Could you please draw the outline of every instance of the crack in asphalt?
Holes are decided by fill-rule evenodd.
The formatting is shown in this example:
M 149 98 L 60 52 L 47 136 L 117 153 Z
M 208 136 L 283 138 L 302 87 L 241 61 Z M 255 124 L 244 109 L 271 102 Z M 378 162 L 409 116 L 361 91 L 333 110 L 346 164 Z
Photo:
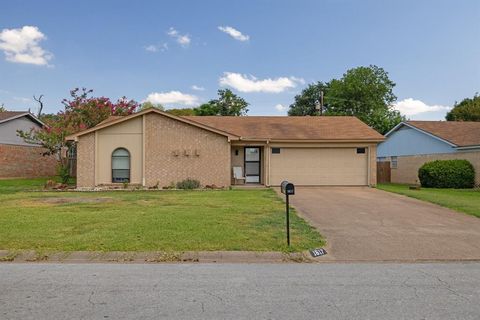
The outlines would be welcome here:
M 456 296 L 466 301 L 470 302 L 470 299 L 469 299 L 456 291 L 457 290 L 452 289 L 451 285 L 446 281 L 440 278 L 439 276 L 431 274 L 427 272 L 421 270 L 417 270 L 421 273 L 435 279 L 441 284 L 442 284 L 442 287 L 450 292 Z

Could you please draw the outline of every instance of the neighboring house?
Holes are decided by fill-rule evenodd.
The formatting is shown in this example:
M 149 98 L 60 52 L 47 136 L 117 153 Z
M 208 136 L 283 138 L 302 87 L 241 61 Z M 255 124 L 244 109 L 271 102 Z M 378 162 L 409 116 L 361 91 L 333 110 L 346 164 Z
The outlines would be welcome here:
M 9 178 L 24 177 L 28 178 L 52 176 L 56 174 L 56 166 L 57 162 L 54 156 L 43 156 L 45 149 L 38 146 L 26 143 L 22 138 L 17 135 L 17 130 L 29 131 L 33 128 L 36 129 L 41 128 L 44 124 L 38 119 L 30 113 L 25 111 L 6 111 L 0 113 L 0 178 Z
M 179 117 L 154 109 L 148 109 L 129 116 L 110 119 L 94 127 L 66 138 L 77 142 L 77 187 L 90 187 L 125 182 L 149 187 L 157 185 L 161 188 L 188 178 L 198 179 L 202 185 L 229 186 L 234 183 L 232 172 L 233 167 L 241 167 L 247 183 L 277 186 L 285 179 L 299 185 L 376 185 L 376 144 L 383 140 L 382 136 L 355 117 L 258 117 L 254 116 L 232 117 Z
M 398 183 L 418 183 L 418 169 L 426 162 L 434 160 L 455 159 L 465 159 L 470 161 L 475 168 L 476 174 L 476 184 L 480 184 L 480 122 L 429 121 L 408 121 L 401 123 L 386 134 L 386 140 L 379 145 L 377 155 L 379 161 L 390 161 L 391 173 L 391 182 Z

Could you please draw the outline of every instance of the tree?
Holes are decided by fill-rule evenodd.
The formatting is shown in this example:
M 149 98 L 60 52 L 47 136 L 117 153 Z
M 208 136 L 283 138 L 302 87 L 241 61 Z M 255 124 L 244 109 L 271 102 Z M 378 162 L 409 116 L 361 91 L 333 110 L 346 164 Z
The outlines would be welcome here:
M 325 84 L 321 83 L 313 84 L 306 88 L 299 96 L 295 97 L 295 103 L 290 106 L 289 115 L 318 115 L 315 111 L 315 100 L 319 99 L 320 90 L 324 90 L 324 115 L 342 115 L 355 116 L 379 132 L 383 134 L 387 132 L 404 119 L 399 112 L 391 108 L 396 100 L 393 90 L 395 83 L 389 79 L 388 74 L 384 69 L 373 65 L 368 67 L 359 67 L 348 70 L 340 79 L 333 79 Z
M 153 108 L 157 109 L 161 111 L 164 111 L 165 109 L 163 105 L 156 103 L 158 104 L 153 103 L 149 101 L 143 102 L 140 106 L 139 110 L 143 110 L 151 108 Z
M 316 109 L 316 103 L 321 101 L 321 93 L 323 90 L 324 94 L 328 91 L 328 84 L 318 81 L 320 82 L 309 84 L 306 88 L 302 90 L 301 94 L 295 96 L 295 102 L 289 106 L 288 116 L 305 116 L 309 115 L 313 116 L 318 115 L 318 111 Z
M 196 115 L 203 116 L 211 115 L 232 116 L 241 116 L 246 115 L 248 111 L 247 106 L 248 108 L 249 103 L 242 98 L 233 93 L 230 89 L 222 89 L 218 91 L 218 99 L 214 99 L 194 109 Z
M 61 155 L 62 150 L 69 150 L 72 146 L 71 142 L 65 141 L 66 136 L 92 127 L 98 124 L 112 115 L 126 115 L 134 113 L 138 106 L 135 101 L 129 100 L 124 97 L 113 103 L 107 98 L 103 97 L 87 97 L 93 91 L 83 88 L 81 91 L 77 88 L 70 91 L 71 100 L 65 99 L 62 102 L 64 109 L 56 114 L 42 115 L 41 120 L 45 123 L 44 127 L 27 131 L 17 131 L 18 135 L 23 138 L 25 142 L 38 145 L 45 149 L 44 156 L 53 155 Z M 68 162 L 66 158 L 60 156 L 60 161 L 58 169 L 64 183 L 68 180 Z
M 44 96 L 42 93 L 38 98 L 34 95 L 33 94 L 33 99 L 39 104 L 39 108 L 37 114 L 37 118 L 40 118 L 41 115 L 43 110 L 44 105 L 42 99 Z
M 168 109 L 164 112 L 177 116 L 194 116 L 195 114 L 195 113 L 194 109 L 190 108 L 177 108 L 179 109 L 174 108 L 172 109 Z
M 6 112 L 7 110 L 2 102 L 0 105 L 0 112 Z
M 447 121 L 480 121 L 480 97 L 477 92 L 473 98 L 466 98 L 459 103 L 455 103 L 453 109 L 447 113 L 446 118 Z
M 400 113 L 392 108 L 393 105 L 396 100 L 393 90 L 395 83 L 389 79 L 388 74 L 383 68 L 372 65 L 368 67 L 359 67 L 348 70 L 340 80 L 334 79 L 329 82 L 329 89 L 325 97 L 326 105 L 327 115 L 348 115 L 355 116 L 379 132 L 383 134 L 387 132 L 404 119 Z

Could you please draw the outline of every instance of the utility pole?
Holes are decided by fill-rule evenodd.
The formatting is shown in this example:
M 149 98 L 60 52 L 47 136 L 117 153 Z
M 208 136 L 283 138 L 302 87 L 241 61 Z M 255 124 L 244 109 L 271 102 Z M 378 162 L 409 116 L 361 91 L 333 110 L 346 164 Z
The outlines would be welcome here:
M 315 103 L 315 108 L 319 116 L 322 116 L 323 114 L 323 106 L 324 94 L 323 90 L 321 91 L 320 92 L 320 100 L 316 100 Z
M 324 99 L 324 94 L 323 89 L 320 93 L 320 115 L 323 115 L 323 111 Z

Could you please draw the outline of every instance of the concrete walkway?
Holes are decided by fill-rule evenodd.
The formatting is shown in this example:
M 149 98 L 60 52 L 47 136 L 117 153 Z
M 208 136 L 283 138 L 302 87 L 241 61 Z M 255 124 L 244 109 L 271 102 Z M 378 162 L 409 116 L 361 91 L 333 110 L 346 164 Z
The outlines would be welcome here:
M 375 189 L 364 187 L 299 187 L 291 198 L 290 203 L 300 211 L 300 215 L 304 217 L 326 237 L 328 255 L 316 259 L 348 261 L 410 261 L 433 260 L 480 260 L 480 219 L 472 216 L 450 210 L 430 203 Z

